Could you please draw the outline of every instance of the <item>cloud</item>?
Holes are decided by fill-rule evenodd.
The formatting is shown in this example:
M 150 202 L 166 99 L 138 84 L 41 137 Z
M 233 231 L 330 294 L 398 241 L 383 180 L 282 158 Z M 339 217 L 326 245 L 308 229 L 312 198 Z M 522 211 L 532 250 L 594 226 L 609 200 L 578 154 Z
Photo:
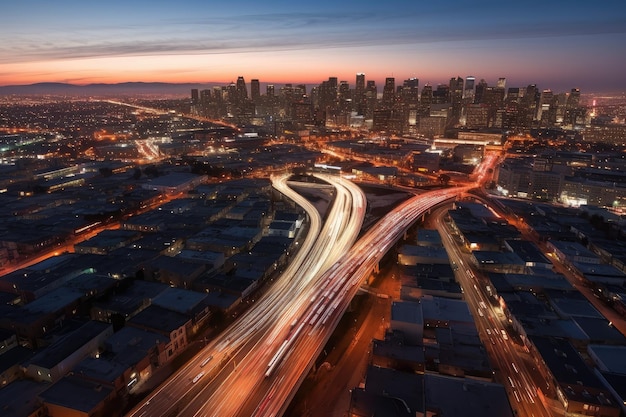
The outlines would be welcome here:
M 459 14 L 457 22 L 443 25 L 436 18 L 438 11 L 408 11 L 404 13 L 400 10 L 381 13 L 282 13 L 254 14 L 214 18 L 175 19 L 131 25 L 88 27 L 73 27 L 71 31 L 35 35 L 10 36 L 0 47 L 0 62 L 6 63 L 136 56 L 195 54 L 199 55 L 306 50 L 316 50 L 355 47 L 388 46 L 450 42 L 479 42 L 483 41 L 626 34 L 626 26 L 620 16 L 590 22 L 569 19 L 555 20 L 550 19 L 534 20 L 511 18 L 507 21 L 491 21 L 488 15 L 482 20 L 463 20 Z

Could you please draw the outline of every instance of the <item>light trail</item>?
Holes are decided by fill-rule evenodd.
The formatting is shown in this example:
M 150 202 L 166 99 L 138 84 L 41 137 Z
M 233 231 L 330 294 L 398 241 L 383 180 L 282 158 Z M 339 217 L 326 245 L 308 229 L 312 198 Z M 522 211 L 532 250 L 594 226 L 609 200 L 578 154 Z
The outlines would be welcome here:
M 275 188 L 288 196 L 307 211 L 310 218 L 310 231 L 299 252 L 283 273 L 261 298 L 226 331 L 211 342 L 192 360 L 164 383 L 143 403 L 127 415 L 137 417 L 143 414 L 150 415 L 236 415 L 244 403 L 241 398 L 249 399 L 263 380 L 269 363 L 292 329 L 291 325 L 309 305 L 313 287 L 323 268 L 335 262 L 352 244 L 358 235 L 364 217 L 365 197 L 361 190 L 352 183 L 343 184 L 340 179 L 319 176 L 334 184 L 338 191 L 328 219 L 340 219 L 338 227 L 334 221 L 327 221 L 322 229 L 320 215 L 310 202 L 289 188 L 284 177 L 274 179 Z M 193 385 L 192 380 L 200 371 L 200 364 L 210 356 L 214 357 L 205 368 L 207 374 Z M 345 207 L 355 207 L 349 215 L 344 214 Z M 280 367 L 284 361 L 276 361 L 276 367 Z M 172 400 L 185 398 L 184 403 Z M 233 369 L 225 375 L 224 368 Z

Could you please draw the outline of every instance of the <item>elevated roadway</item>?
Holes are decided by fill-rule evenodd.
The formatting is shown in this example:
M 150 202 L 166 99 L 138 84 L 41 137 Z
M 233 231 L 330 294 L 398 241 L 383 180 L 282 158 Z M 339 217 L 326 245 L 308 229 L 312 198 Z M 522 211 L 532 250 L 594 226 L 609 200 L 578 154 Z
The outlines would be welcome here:
M 266 366 L 281 348 L 285 352 L 283 341 L 294 329 L 293 323 L 310 303 L 310 299 L 320 275 L 346 253 L 357 238 L 365 214 L 366 202 L 363 192 L 355 185 L 339 178 L 319 175 L 336 187 L 337 193 L 327 220 L 323 226 L 318 212 L 312 204 L 289 187 L 285 177 L 274 178 L 274 187 L 305 209 L 310 219 L 310 230 L 298 253 L 283 273 L 261 298 L 228 329 L 209 343 L 203 350 L 172 376 L 127 415 L 134 417 L 161 416 L 225 416 L 246 415 L 244 410 L 258 392 L 261 397 L 270 393 L 271 385 L 264 392 L 261 383 L 265 381 Z

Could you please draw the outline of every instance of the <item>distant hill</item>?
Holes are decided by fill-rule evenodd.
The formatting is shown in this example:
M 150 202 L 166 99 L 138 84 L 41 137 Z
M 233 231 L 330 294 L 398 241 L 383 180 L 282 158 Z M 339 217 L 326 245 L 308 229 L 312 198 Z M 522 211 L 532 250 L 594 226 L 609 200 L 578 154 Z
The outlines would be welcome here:
M 52 83 L 49 82 L 24 85 L 0 86 L 0 95 L 55 95 L 78 96 L 105 96 L 109 95 L 113 96 L 128 95 L 167 95 L 190 96 L 190 90 L 194 88 L 203 89 L 210 88 L 214 85 L 220 85 L 224 83 L 209 83 L 205 84 L 183 83 L 179 84 L 171 83 L 153 82 L 149 83 L 139 82 L 129 82 L 113 84 L 98 84 L 78 85 L 63 83 Z

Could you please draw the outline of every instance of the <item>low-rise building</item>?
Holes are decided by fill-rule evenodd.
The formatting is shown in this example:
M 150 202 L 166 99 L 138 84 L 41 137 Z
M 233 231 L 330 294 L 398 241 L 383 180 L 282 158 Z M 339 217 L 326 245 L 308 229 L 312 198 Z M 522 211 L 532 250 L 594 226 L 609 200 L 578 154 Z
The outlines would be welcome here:
M 127 321 L 128 325 L 160 334 L 169 338 L 168 342 L 159 353 L 159 363 L 166 363 L 184 351 L 188 343 L 188 338 L 192 328 L 192 320 L 186 315 L 157 306 L 151 305 Z
M 557 257 L 563 262 L 569 265 L 576 263 L 596 264 L 600 264 L 601 262 L 600 258 L 595 254 L 584 246 L 576 242 L 551 240 L 547 242 L 548 248 L 552 250 Z
M 589 416 L 597 416 L 616 417 L 620 415 L 621 409 L 607 388 L 589 368 L 569 342 L 553 338 L 531 337 L 533 351 L 540 357 L 545 368 L 543 372 L 551 378 L 551 386 L 556 388 L 558 398 L 566 413 L 576 413 Z
M 420 345 L 423 339 L 424 321 L 422 311 L 422 306 L 420 303 L 407 301 L 397 301 L 392 303 L 391 310 L 391 318 L 390 329 L 394 331 L 399 331 L 403 333 L 406 341 L 411 344 Z
M 490 272 L 509 273 L 523 273 L 526 266 L 524 261 L 514 252 L 503 252 L 480 250 L 475 250 L 472 253 L 470 258 L 473 264 L 478 268 L 484 271 Z
M 57 381 L 73 369 L 76 364 L 89 355 L 95 355 L 100 351 L 105 339 L 113 334 L 113 329 L 110 324 L 94 321 L 89 321 L 61 338 L 41 351 L 31 359 L 26 367 L 26 375 L 31 378 L 37 381 L 42 381 L 53 382 Z
M 19 380 L 5 386 L 0 389 L 0 404 L 2 404 L 2 417 L 43 417 L 48 415 L 43 403 L 38 398 L 41 392 L 50 387 L 49 383 L 36 382 L 31 380 L 23 379 L 25 380 Z
M 114 389 L 103 385 L 97 382 L 92 382 L 76 376 L 67 376 L 53 384 L 38 396 L 46 408 L 48 417 L 65 417 L 69 416 L 84 417 L 105 417 L 118 415 L 117 407 L 112 401 L 115 397 L 116 393 Z
M 141 187 L 147 190 L 153 190 L 167 194 L 174 195 L 191 190 L 200 185 L 206 182 L 208 177 L 204 175 L 198 175 L 187 173 L 172 173 L 167 175 L 156 177 L 145 183 Z
M 402 265 L 433 264 L 449 264 L 449 258 L 445 248 L 434 246 L 426 246 L 408 245 L 406 244 L 401 246 L 398 252 L 398 262 Z

